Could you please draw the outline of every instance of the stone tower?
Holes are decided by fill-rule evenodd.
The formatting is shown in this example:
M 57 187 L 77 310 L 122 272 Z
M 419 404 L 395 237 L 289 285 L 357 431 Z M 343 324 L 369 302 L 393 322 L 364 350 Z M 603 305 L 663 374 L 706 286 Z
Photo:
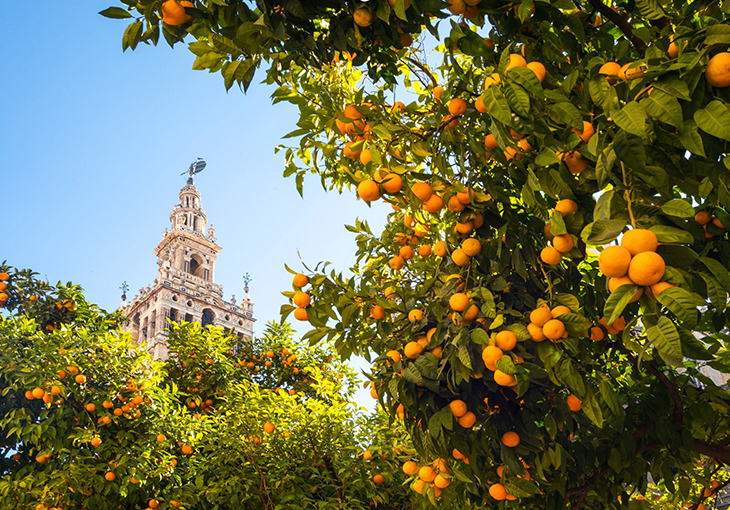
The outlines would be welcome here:
M 224 299 L 222 286 L 214 283 L 215 263 L 221 247 L 217 245 L 213 226 L 207 226 L 207 217 L 201 205 L 201 194 L 194 185 L 192 175 L 179 193 L 179 203 L 174 206 L 170 215 L 171 227 L 163 232 L 162 239 L 153 252 L 157 257 L 158 273 L 153 284 L 141 289 L 131 302 L 127 303 L 124 295 L 121 309 L 130 320 L 123 328 L 133 334 L 135 343 L 144 343 L 156 358 L 166 359 L 169 354 L 166 343 L 168 320 L 175 321 L 199 322 L 203 326 L 210 325 L 221 326 L 242 337 L 253 337 L 253 303 L 249 296 L 247 282 L 244 297 L 238 304 L 233 296 L 229 302 Z

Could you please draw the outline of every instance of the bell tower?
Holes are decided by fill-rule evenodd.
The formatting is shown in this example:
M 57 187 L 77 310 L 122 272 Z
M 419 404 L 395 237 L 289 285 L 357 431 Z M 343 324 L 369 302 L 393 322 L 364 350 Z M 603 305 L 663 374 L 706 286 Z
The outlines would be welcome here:
M 242 338 L 253 338 L 253 303 L 249 295 L 248 276 L 246 274 L 245 297 L 238 303 L 233 295 L 229 301 L 223 298 L 223 287 L 214 282 L 216 258 L 222 249 L 217 243 L 213 226 L 208 226 L 207 216 L 201 204 L 201 194 L 194 184 L 193 176 L 205 167 L 205 162 L 199 161 L 190 166 L 188 183 L 180 190 L 178 203 L 173 206 L 170 216 L 170 228 L 163 232 L 161 241 L 153 251 L 158 263 L 158 274 L 153 284 L 141 289 L 131 302 L 127 303 L 124 294 L 121 309 L 130 320 L 125 324 L 124 329 L 132 333 L 135 343 L 144 343 L 155 357 L 165 359 L 169 355 L 166 343 L 168 321 L 200 322 L 202 326 L 221 326 Z

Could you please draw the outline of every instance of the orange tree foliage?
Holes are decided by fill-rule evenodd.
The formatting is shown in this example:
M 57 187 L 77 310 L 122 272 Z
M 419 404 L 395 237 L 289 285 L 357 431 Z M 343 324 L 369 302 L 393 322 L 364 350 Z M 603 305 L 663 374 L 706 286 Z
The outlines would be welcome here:
M 71 284 L 52 286 L 39 281 L 31 271 L 18 271 L 1 264 L 0 279 L 4 283 L 0 329 L 0 449 L 0 509 L 135 509 L 156 508 L 205 509 L 222 508 L 270 509 L 293 505 L 299 508 L 416 508 L 422 505 L 402 485 L 406 478 L 399 464 L 415 455 L 402 427 L 390 427 L 383 411 L 367 414 L 352 402 L 356 380 L 351 368 L 333 360 L 326 348 L 307 348 L 294 340 L 288 325 L 270 324 L 262 338 L 240 342 L 218 328 L 202 328 L 196 323 L 171 324 L 168 339 L 171 356 L 165 361 L 155 360 L 121 331 L 122 314 L 104 312 L 84 299 L 80 288 Z M 370 460 L 363 455 L 366 449 L 375 454 Z M 376 475 L 384 476 L 381 485 L 374 482 Z
M 384 201 L 393 205 L 381 234 L 356 221 L 358 263 L 349 278 L 318 266 L 307 274 L 309 303 L 300 295 L 281 310 L 312 323 L 309 340 L 332 339 L 343 357 L 358 353 L 373 360 L 373 393 L 408 430 L 424 463 L 449 457 L 450 486 L 442 492 L 428 469 L 413 476 L 413 488 L 434 503 L 453 494 L 482 506 L 545 508 L 700 507 L 726 483 L 722 466 L 730 462 L 730 403 L 723 383 L 730 371 L 727 341 L 730 246 L 725 227 L 730 223 L 730 107 L 729 3 L 640 0 L 612 5 L 603 1 L 407 0 L 358 2 L 344 0 L 187 2 L 183 19 L 158 19 L 162 2 L 127 1 L 102 13 L 111 17 L 137 17 L 124 32 L 125 47 L 155 40 L 161 30 L 172 45 L 190 35 L 195 68 L 221 72 L 227 86 L 249 86 L 255 67 L 266 65 L 266 81 L 277 86 L 273 102 L 287 101 L 299 106 L 298 147 L 286 148 L 286 175 L 295 175 L 299 190 L 305 173 L 317 174 L 331 189 L 355 191 L 366 202 Z M 445 37 L 436 50 L 444 58 L 438 67 L 429 65 L 423 51 L 410 48 L 410 37 L 427 30 Z M 432 44 L 424 32 L 418 46 Z M 401 103 L 387 99 L 397 89 Z

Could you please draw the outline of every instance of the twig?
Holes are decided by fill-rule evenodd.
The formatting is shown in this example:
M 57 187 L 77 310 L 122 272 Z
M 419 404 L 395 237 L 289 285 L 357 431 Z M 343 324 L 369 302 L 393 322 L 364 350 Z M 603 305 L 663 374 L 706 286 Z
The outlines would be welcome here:
M 625 188 L 625 197 L 627 202 L 628 210 L 632 227 L 636 228 L 635 218 L 633 214 L 630 195 L 627 182 L 627 177 L 624 163 L 620 161 L 622 172 L 623 180 L 623 184 Z
M 604 17 L 616 25 L 639 52 L 642 56 L 646 47 L 646 43 L 634 34 L 632 26 L 628 21 L 621 17 L 619 13 L 614 11 L 600 0 L 588 0 L 588 3 Z
M 413 58 L 409 57 L 404 57 L 404 60 L 411 63 L 416 66 L 424 73 L 429 77 L 434 87 L 438 85 L 436 78 L 432 75 L 429 69 L 423 64 L 419 61 Z
M 546 280 L 548 287 L 549 294 L 551 303 L 553 302 L 553 298 L 552 285 L 550 280 L 544 268 L 542 261 L 538 258 L 538 262 L 540 266 L 542 272 Z

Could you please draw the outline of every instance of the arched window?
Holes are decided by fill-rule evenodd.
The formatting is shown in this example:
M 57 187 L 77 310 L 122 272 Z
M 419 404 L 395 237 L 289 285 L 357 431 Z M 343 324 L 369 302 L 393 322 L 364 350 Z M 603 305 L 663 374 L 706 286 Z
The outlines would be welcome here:
M 207 308 L 203 310 L 201 320 L 201 325 L 204 327 L 208 325 L 214 325 L 215 317 L 215 313 L 211 310 Z
M 192 256 L 189 265 L 189 273 L 202 278 L 203 276 L 204 270 L 202 266 L 203 264 L 203 258 L 196 254 Z

